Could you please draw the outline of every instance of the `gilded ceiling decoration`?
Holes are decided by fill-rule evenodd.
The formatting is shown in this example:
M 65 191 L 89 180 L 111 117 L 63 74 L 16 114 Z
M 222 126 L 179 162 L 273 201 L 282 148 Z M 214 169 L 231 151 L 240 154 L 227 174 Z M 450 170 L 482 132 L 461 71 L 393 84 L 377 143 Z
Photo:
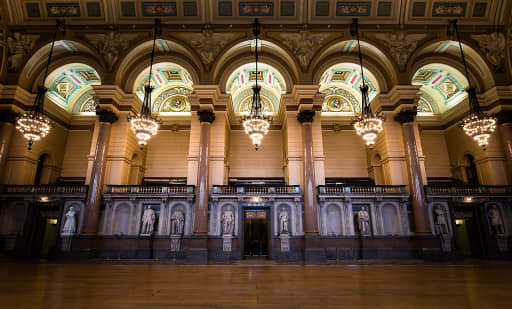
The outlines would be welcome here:
M 387 47 L 388 51 L 400 68 L 403 69 L 407 63 L 410 56 L 416 48 L 419 42 L 427 37 L 427 34 L 423 34 L 417 33 L 410 34 L 405 31 L 396 31 L 398 32 L 374 33 L 366 33 L 365 36 L 370 38 L 374 37 L 379 40 Z
M 500 32 L 493 32 L 489 34 L 485 34 L 471 35 L 471 38 L 478 42 L 479 47 L 484 53 L 488 61 L 489 61 L 496 71 L 503 71 L 502 63 L 505 57 L 506 42 L 504 33 Z
M 85 38 L 93 45 L 104 58 L 107 64 L 110 71 L 114 69 L 115 64 L 118 62 L 120 55 L 130 47 L 131 47 L 134 41 L 144 36 L 144 33 L 122 33 L 114 31 L 109 31 L 105 33 L 85 34 Z

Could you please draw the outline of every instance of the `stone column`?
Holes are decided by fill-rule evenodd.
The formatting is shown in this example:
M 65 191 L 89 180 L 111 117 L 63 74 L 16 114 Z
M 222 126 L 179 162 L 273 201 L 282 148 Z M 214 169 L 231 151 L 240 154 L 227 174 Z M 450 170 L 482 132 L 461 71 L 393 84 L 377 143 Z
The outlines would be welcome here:
M 305 233 L 306 236 L 315 236 L 319 235 L 318 227 L 317 208 L 317 198 L 315 180 L 313 152 L 313 141 L 312 124 L 315 112 L 311 110 L 304 110 L 299 113 L 297 117 L 298 121 L 302 124 L 302 138 L 304 153 L 304 184 L 303 188 L 304 192 Z
M 499 129 L 501 137 L 501 140 L 507 163 L 508 175 L 509 180 L 509 184 L 512 184 L 512 112 L 502 111 L 496 115 L 498 119 Z
M 111 124 L 119 119 L 112 111 L 101 109 L 96 112 L 99 117 L 99 124 L 97 141 L 90 178 L 85 210 L 85 214 L 82 232 L 83 235 L 95 235 L 97 231 L 97 227 L 102 195 L 104 178 L 106 166 L 106 159 L 110 142 Z
M 211 125 L 215 119 L 215 116 L 213 112 L 209 110 L 198 111 L 200 123 L 200 135 L 199 154 L 196 196 L 195 218 L 194 225 L 194 235 L 201 236 L 206 236 L 208 233 L 208 190 L 209 150 Z
M 0 176 L 3 179 L 0 179 L 0 183 L 4 183 L 5 181 L 4 169 L 8 153 L 9 145 L 11 141 L 14 129 L 15 122 L 16 120 L 17 114 L 11 111 L 2 111 L 0 114 Z
M 411 197 L 411 202 L 413 209 L 417 235 L 418 234 L 431 234 L 429 222 L 428 210 L 424 190 L 424 185 L 418 152 L 415 130 L 415 123 L 416 109 L 406 109 L 401 111 L 396 115 L 395 120 L 402 124 L 402 133 L 406 157 L 406 162 L 408 175 L 409 189 Z

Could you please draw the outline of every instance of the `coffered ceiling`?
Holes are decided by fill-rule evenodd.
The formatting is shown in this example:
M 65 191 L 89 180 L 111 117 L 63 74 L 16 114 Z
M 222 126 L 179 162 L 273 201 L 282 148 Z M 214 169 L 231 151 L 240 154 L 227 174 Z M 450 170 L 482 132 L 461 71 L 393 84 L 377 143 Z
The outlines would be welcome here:
M 166 24 L 248 24 L 257 16 L 266 24 L 339 24 L 350 23 L 352 18 L 359 17 L 362 23 L 375 24 L 446 24 L 447 19 L 458 18 L 461 24 L 488 25 L 501 25 L 511 22 L 512 1 L 502 0 L 334 0 L 215 0 L 44 0 L 0 0 L 3 4 L 2 15 L 6 25 L 36 25 L 53 23 L 56 18 L 66 18 L 68 23 L 85 24 L 127 24 L 150 23 L 153 18 L 160 17 Z

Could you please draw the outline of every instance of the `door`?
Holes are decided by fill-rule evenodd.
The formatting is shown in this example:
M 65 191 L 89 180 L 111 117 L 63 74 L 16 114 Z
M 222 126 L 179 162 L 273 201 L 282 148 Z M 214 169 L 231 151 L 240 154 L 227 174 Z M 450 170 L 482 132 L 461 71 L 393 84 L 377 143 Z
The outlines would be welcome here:
M 244 256 L 268 256 L 269 248 L 268 250 L 269 238 L 269 226 L 268 209 L 244 209 Z
M 58 217 L 59 213 L 58 210 L 48 209 L 42 209 L 38 208 L 34 213 L 34 217 L 32 221 L 30 234 L 31 234 L 29 245 L 30 257 L 39 258 L 50 258 L 55 252 L 57 243 L 58 229 Z
M 473 209 L 460 209 L 455 211 L 456 228 L 458 241 L 459 249 L 464 257 L 469 258 L 483 258 L 483 250 L 481 236 L 481 229 L 479 223 L 478 217 L 476 213 Z

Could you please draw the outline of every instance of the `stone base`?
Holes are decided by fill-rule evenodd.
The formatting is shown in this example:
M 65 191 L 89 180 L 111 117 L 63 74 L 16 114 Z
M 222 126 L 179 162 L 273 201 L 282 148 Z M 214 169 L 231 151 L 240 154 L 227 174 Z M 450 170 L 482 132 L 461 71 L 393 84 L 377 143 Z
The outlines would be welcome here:
M 232 244 L 233 236 L 229 235 L 223 235 L 222 240 L 223 240 L 222 244 L 223 252 L 231 252 L 232 250 Z
M 280 246 L 281 252 L 289 252 L 290 250 L 290 236 L 288 235 L 282 235 L 278 238 L 280 238 Z
M 171 235 L 171 252 L 179 252 L 180 250 L 181 240 L 182 236 L 180 235 Z

